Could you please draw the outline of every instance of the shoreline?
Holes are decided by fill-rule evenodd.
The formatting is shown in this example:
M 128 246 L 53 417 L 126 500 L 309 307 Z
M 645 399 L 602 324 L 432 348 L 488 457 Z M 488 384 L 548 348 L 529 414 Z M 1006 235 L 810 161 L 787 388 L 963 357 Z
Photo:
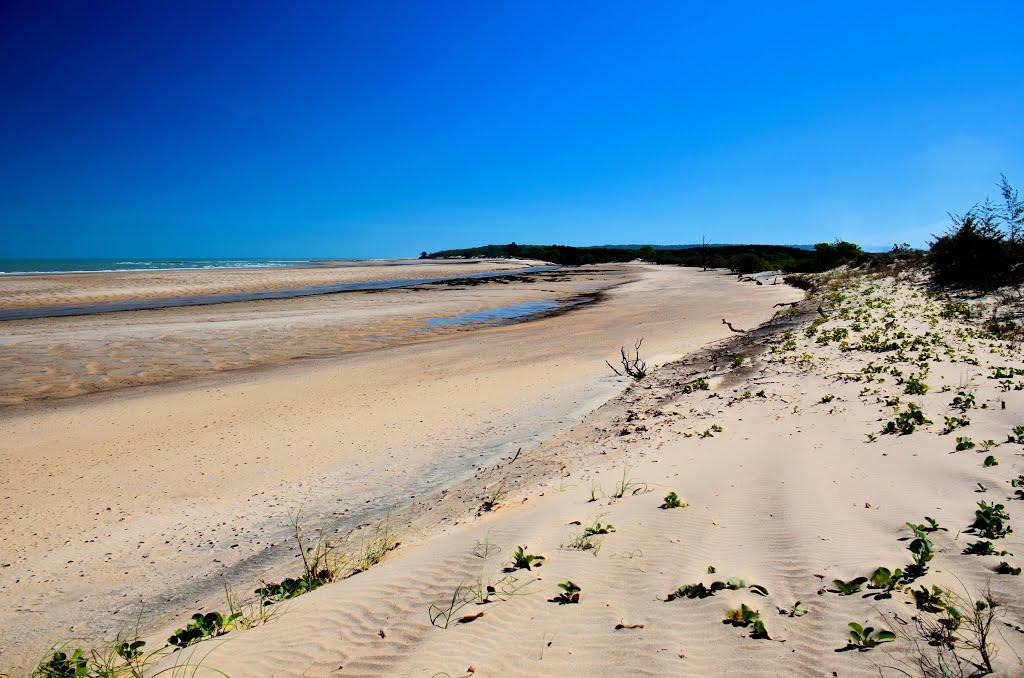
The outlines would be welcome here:
M 524 268 L 431 278 L 386 279 L 373 281 L 312 285 L 300 287 L 191 296 L 163 297 L 115 302 L 99 302 L 82 305 L 24 307 L 4 310 L 0 308 L 0 322 L 48 318 L 81 316 L 199 306 L 204 306 L 269 300 L 288 299 L 353 292 L 398 289 L 441 283 L 454 284 L 560 270 L 561 266 L 533 266 Z M 244 270 L 258 270 L 241 267 Z

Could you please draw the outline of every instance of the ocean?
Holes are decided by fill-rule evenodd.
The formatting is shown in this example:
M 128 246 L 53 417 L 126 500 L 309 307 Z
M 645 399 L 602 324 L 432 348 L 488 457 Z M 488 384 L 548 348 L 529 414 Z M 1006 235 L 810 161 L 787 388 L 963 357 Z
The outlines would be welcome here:
M 208 269 L 213 268 L 263 268 L 307 265 L 315 262 L 310 259 L 180 258 L 167 259 L 153 258 L 112 258 L 108 259 L 0 259 L 0 275 L 40 273 L 103 272 L 112 271 L 145 270 Z

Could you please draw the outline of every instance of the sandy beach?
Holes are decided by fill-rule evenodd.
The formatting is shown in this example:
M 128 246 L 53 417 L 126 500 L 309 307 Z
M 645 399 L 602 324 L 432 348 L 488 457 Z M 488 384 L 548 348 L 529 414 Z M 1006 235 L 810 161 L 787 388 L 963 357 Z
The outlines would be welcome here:
M 0 538 L 4 554 L 0 593 L 13 613 L 0 638 L 4 667 L 25 668 L 57 638 L 114 635 L 142 616 L 146 629 L 170 628 L 199 608 L 222 605 L 224 583 L 248 593 L 261 579 L 292 573 L 296 560 L 289 538 L 289 516 L 301 510 L 311 526 L 329 521 L 338 534 L 405 510 L 422 497 L 435 496 L 522 447 L 525 453 L 578 422 L 625 386 L 603 362 L 644 336 L 644 355 L 652 365 L 667 363 L 732 334 L 720 321 L 725 316 L 738 327 L 753 327 L 773 316 L 776 304 L 801 298 L 790 286 L 741 282 L 721 272 L 627 264 L 576 269 L 569 274 L 491 284 L 455 285 L 191 308 L 12 322 L 4 326 L 4 349 L 27 372 L 43 366 L 33 381 L 63 397 L 42 400 L 26 397 L 21 376 L 3 384 L 12 405 L 0 411 L 5 516 Z M 597 298 L 559 313 L 516 324 L 467 323 L 426 325 L 428 321 L 529 302 L 574 300 L 582 295 Z M 83 394 L 67 385 L 87 372 L 91 362 L 102 393 Z M 156 365 L 163 370 L 161 379 L 138 379 Z M 176 356 L 157 349 L 173 344 Z
M 1024 373 L 1019 347 L 979 334 L 961 308 L 931 297 L 915 283 L 857 278 L 839 282 L 768 326 L 668 364 L 534 449 L 505 458 L 452 488 L 391 515 L 392 525 L 403 526 L 401 544 L 382 564 L 281 605 L 270 622 L 176 654 L 162 662 L 164 667 L 196 661 L 231 675 L 736 675 L 937 675 L 943 670 L 975 674 L 980 657 L 969 645 L 935 643 L 932 634 L 953 627 L 970 639 L 968 619 L 989 620 L 984 644 L 995 675 L 1019 675 L 1024 647 L 1022 578 L 1000 570 L 1020 566 L 1021 532 L 978 526 L 978 501 L 1001 505 L 1006 527 L 1021 522 L 1022 459 L 1024 391 L 997 375 Z M 935 585 L 962 598 L 957 626 L 943 626 L 949 608 L 920 608 L 910 590 L 935 593 Z M 895 639 L 871 649 L 850 645 L 849 622 L 891 632 Z M 742 603 L 760 615 L 762 634 L 750 622 L 722 623 Z M 914 573 L 894 589 L 877 578 L 879 567 Z M 516 547 L 545 559 L 529 569 L 513 569 Z M 912 404 L 924 413 L 918 425 L 898 417 Z M 994 543 L 995 555 L 971 555 L 971 543 Z M 668 491 L 676 491 L 686 506 L 661 509 Z M 556 583 L 570 581 L 579 588 L 578 598 L 566 597 Z M 706 596 L 686 585 L 711 587 Z M 713 580 L 730 583 L 716 593 Z

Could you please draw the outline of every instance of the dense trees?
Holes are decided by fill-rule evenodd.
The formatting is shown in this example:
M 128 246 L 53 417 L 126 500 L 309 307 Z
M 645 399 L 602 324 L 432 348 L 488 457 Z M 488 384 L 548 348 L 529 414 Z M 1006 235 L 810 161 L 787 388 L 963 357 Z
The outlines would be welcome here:
M 1024 281 L 1024 203 L 1015 190 L 1003 176 L 999 185 L 1003 204 L 996 204 L 989 200 L 975 206 L 962 215 L 951 215 L 952 223 L 947 233 L 936 237 L 930 245 L 929 256 L 934 281 L 939 284 L 981 290 L 990 290 L 1006 285 L 1017 285 Z
M 427 255 L 432 258 L 453 257 L 513 257 L 543 260 L 565 265 L 595 264 L 628 261 L 640 259 L 654 263 L 700 267 L 705 261 L 714 268 L 726 268 L 745 274 L 767 270 L 780 270 L 788 272 L 806 272 L 827 270 L 843 263 L 861 263 L 869 257 L 856 244 L 845 242 L 817 244 L 814 249 L 773 245 L 710 245 L 705 249 L 699 246 L 670 248 L 646 246 L 638 247 L 575 247 L 556 245 L 528 245 L 512 243 L 508 245 L 488 245 L 471 248 L 435 252 Z

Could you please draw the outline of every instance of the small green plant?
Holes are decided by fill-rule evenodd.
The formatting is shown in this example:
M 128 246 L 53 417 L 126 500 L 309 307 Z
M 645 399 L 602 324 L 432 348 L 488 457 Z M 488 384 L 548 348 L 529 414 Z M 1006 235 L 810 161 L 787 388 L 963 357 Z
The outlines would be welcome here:
M 539 567 L 545 556 L 525 553 L 525 546 L 518 546 L 515 552 L 513 552 L 512 559 L 511 569 L 525 569 L 530 571 L 534 565 Z
M 598 520 L 583 530 L 583 535 L 587 537 L 610 534 L 616 531 L 616 528 L 610 524 L 603 524 Z
M 797 601 L 791 609 L 778 608 L 779 614 L 791 617 L 799 617 L 808 613 L 808 609 L 803 605 L 801 601 Z
M 706 586 L 701 582 L 681 586 L 667 596 L 666 601 L 674 600 L 679 598 L 698 599 L 709 597 L 722 590 L 733 590 L 748 589 L 752 592 L 762 596 L 768 596 L 768 591 L 766 587 L 756 584 L 749 584 L 744 580 L 738 577 L 729 577 L 726 581 L 717 580 Z M 714 568 L 709 566 L 709 573 L 713 573 Z
M 676 492 L 670 491 L 664 498 L 663 503 L 658 507 L 662 509 L 666 509 L 686 507 L 687 503 L 679 498 Z
M 699 438 L 709 438 L 714 436 L 714 433 L 719 433 L 724 431 L 724 427 L 716 423 L 714 423 L 707 429 L 698 435 Z
M 503 482 L 493 488 L 485 492 L 478 512 L 480 513 L 493 511 L 504 500 L 508 493 Z
M 987 468 L 990 467 L 997 466 L 999 462 L 994 455 L 989 455 L 984 459 L 983 466 Z
M 906 382 L 905 391 L 906 394 L 915 395 L 924 395 L 928 392 L 929 386 L 915 377 L 910 379 Z
M 896 570 L 892 571 L 883 566 L 879 566 L 872 574 L 869 580 L 869 588 L 880 589 L 890 592 L 898 587 L 904 574 L 902 569 L 897 568 Z
M 207 638 L 216 637 L 231 631 L 242 616 L 240 612 L 225 615 L 216 611 L 204 614 L 198 612 L 192 616 L 192 621 L 183 629 L 179 629 L 167 640 L 168 644 L 181 649 Z
M 832 583 L 840 595 L 851 595 L 860 591 L 862 586 L 868 581 L 866 577 L 858 577 L 849 581 L 845 581 L 840 579 L 834 579 Z
M 582 588 L 570 580 L 557 584 L 558 588 L 562 591 L 554 598 L 550 602 L 555 602 L 562 605 L 567 604 L 575 604 L 579 603 Z
M 287 578 L 278 583 L 267 584 L 255 590 L 256 595 L 260 598 L 264 605 L 268 605 L 298 596 L 317 589 L 328 580 L 327 572 L 323 570 L 323 576 L 291 578 Z
M 876 631 L 873 627 L 868 626 L 864 626 L 856 622 L 851 622 L 848 624 L 850 641 L 848 646 L 864 651 L 869 650 L 883 643 L 895 640 L 896 636 L 893 632 L 885 630 L 880 630 Z
M 970 437 L 966 436 L 961 437 L 957 437 L 955 451 L 963 451 L 967 450 L 972 449 L 976 446 Z
M 669 594 L 665 600 L 669 601 L 680 598 L 695 599 L 701 599 L 714 595 L 715 591 L 701 583 L 699 583 L 687 584 L 679 587 L 676 591 Z
M 989 451 L 996 448 L 999 444 L 994 441 L 995 440 L 987 439 L 979 443 L 984 451 Z
M 87 659 L 81 649 L 74 649 L 69 656 L 65 650 L 57 650 L 46 660 L 37 665 L 33 675 L 42 678 L 88 678 L 90 673 Z
M 826 394 L 821 398 L 819 402 L 822 404 L 826 404 L 833 401 L 836 397 L 832 394 Z
M 972 392 L 960 390 L 950 404 L 950 408 L 960 409 L 962 413 L 976 406 L 976 397 Z
M 1011 575 L 1016 576 L 1021 574 L 1021 567 L 1013 567 L 1009 565 L 1006 561 L 1002 561 L 995 569 L 996 574 Z
M 1024 445 L 1024 425 L 1017 425 L 1012 430 L 1009 435 L 1008 433 L 1007 442 Z
M 974 533 L 987 539 L 994 539 L 1001 538 L 1012 532 L 1012 528 L 1008 525 L 1009 517 L 1003 504 L 992 504 L 982 501 L 977 503 L 979 508 L 975 511 L 975 520 L 969 527 Z
M 473 556 L 483 559 L 486 559 L 496 552 L 500 551 L 500 546 L 493 544 L 490 540 L 490 531 L 488 531 L 483 540 L 477 540 L 473 550 Z
M 943 596 L 944 592 L 940 587 L 933 585 L 930 589 L 922 584 L 918 589 L 910 590 L 915 602 L 915 604 L 918 609 L 928 612 L 937 612 L 944 608 Z
M 461 581 L 455 588 L 451 596 L 428 605 L 428 617 L 432 625 L 447 630 L 453 621 L 460 623 L 469 623 L 479 618 L 482 614 L 471 614 L 459 618 L 460 611 L 470 604 L 483 605 L 493 602 L 492 598 L 503 600 L 522 593 L 524 588 L 534 581 L 533 578 L 523 581 L 509 574 L 496 580 L 485 579 L 483 573 L 474 581 Z
M 970 425 L 970 419 L 964 416 L 951 416 L 953 417 L 946 416 L 944 419 L 944 426 L 943 433 L 948 434 L 955 430 L 955 429 L 965 427 Z
M 682 385 L 680 389 L 682 393 L 687 394 L 701 390 L 710 390 L 709 382 L 704 378 L 699 378 L 691 382 Z
M 735 626 L 746 626 L 760 619 L 759 611 L 753 609 L 743 603 L 740 608 L 727 610 L 723 623 Z
M 640 480 L 634 479 L 629 477 L 630 469 L 627 468 L 623 470 L 622 478 L 618 482 L 614 491 L 610 496 L 615 499 L 621 499 L 628 493 L 632 495 L 636 495 L 648 491 L 648 486 Z
M 932 559 L 934 555 L 932 542 L 927 537 L 925 531 L 921 527 L 908 522 L 907 524 L 913 532 L 915 537 L 911 542 L 908 547 L 912 555 L 913 565 L 907 567 L 908 573 L 915 577 L 920 575 L 927 571 L 928 564 Z
M 932 423 L 924 415 L 920 407 L 913 403 L 907 403 L 905 411 L 898 413 L 896 419 L 886 423 L 882 430 L 882 434 L 892 434 L 907 435 L 913 433 L 917 426 L 922 426 Z
M 591 550 L 596 557 L 601 545 L 601 536 L 615 532 L 615 527 L 610 524 L 602 524 L 598 519 L 593 524 L 585 527 L 566 544 L 565 548 L 577 550 Z
M 142 648 L 146 645 L 145 641 L 137 640 L 132 641 L 122 641 L 115 646 L 115 652 L 126 664 L 131 665 L 139 661 L 143 655 Z

